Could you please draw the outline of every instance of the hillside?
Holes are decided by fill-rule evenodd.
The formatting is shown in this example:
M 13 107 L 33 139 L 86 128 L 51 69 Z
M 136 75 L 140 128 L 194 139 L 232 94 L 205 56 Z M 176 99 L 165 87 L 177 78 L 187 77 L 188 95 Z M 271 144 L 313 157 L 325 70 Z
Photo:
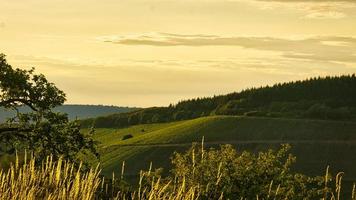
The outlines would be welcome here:
M 356 117 L 356 75 L 348 75 L 348 76 L 316 78 L 300 81 L 292 82 L 257 88 L 253 88 L 225 95 L 182 101 L 175 105 L 171 105 L 167 107 L 156 107 L 138 110 L 130 113 L 115 114 L 107 116 L 84 120 L 82 122 L 82 127 L 89 127 L 93 125 L 98 128 L 104 128 L 113 127 L 117 128 L 140 124 L 170 122 L 214 115 L 239 115 L 264 117 L 310 119 L 337 120 L 350 120 L 355 121 Z
M 316 175 L 322 175 L 327 165 L 330 165 L 333 172 L 341 170 L 346 173 L 345 180 L 356 180 L 356 172 L 354 168 L 356 145 L 356 122 L 350 122 L 315 120 L 293 119 L 227 116 L 212 116 L 176 122 L 156 124 L 148 124 L 140 125 L 119 129 L 96 129 L 95 138 L 100 142 L 101 162 L 104 168 L 103 173 L 109 175 L 114 171 L 118 173 L 121 171 L 121 164 L 123 160 L 127 163 L 125 168 L 127 179 L 136 174 L 142 169 L 147 169 L 151 160 L 154 167 L 163 167 L 168 168 L 170 155 L 175 151 L 182 151 L 190 147 L 192 142 L 200 142 L 202 137 L 205 136 L 205 147 L 215 147 L 221 144 L 232 144 L 239 150 L 250 150 L 254 151 L 263 150 L 270 148 L 276 148 L 283 143 L 290 143 L 292 146 L 292 153 L 297 156 L 297 163 L 295 170 L 309 174 Z M 135 137 L 122 141 L 122 137 L 128 133 Z
M 74 119 L 76 118 L 83 119 L 90 118 L 118 113 L 123 113 L 132 111 L 137 110 L 137 108 L 121 107 L 114 106 L 94 105 L 64 105 L 56 108 L 54 110 L 58 112 L 67 113 L 70 119 Z M 2 108 L 0 110 L 0 122 L 4 121 L 5 119 L 10 117 L 14 115 L 14 113 L 10 111 L 7 111 Z M 23 112 L 27 112 L 30 110 L 25 108 L 21 108 L 20 111 Z

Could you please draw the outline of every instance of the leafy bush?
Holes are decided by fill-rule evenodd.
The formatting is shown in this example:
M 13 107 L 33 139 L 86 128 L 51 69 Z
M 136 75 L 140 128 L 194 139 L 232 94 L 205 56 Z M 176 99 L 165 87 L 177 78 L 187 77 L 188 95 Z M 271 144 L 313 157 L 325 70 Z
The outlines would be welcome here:
M 129 134 L 128 135 L 124 135 L 122 138 L 122 140 L 126 140 L 134 137 L 132 136 L 134 135 Z
M 310 118 L 327 119 L 340 120 L 344 120 L 351 119 L 352 117 L 352 109 L 348 107 L 344 107 L 334 108 L 328 106 L 324 104 L 314 104 L 305 112 L 305 116 L 309 117 Z
M 194 146 L 184 154 L 175 153 L 172 159 L 173 168 L 172 171 L 173 174 L 171 178 L 175 177 L 177 180 L 182 181 L 189 187 L 198 186 L 197 192 L 204 199 L 218 199 L 223 195 L 224 199 L 256 199 L 256 194 L 261 199 L 267 199 L 273 194 L 275 199 L 320 199 L 324 188 L 322 187 L 323 177 L 308 177 L 304 175 L 290 172 L 290 167 L 295 161 L 295 157 L 287 153 L 290 147 L 284 144 L 281 149 L 277 151 L 270 150 L 256 154 L 245 152 L 239 153 L 230 145 L 222 145 L 219 150 L 211 149 L 206 151 L 201 148 Z

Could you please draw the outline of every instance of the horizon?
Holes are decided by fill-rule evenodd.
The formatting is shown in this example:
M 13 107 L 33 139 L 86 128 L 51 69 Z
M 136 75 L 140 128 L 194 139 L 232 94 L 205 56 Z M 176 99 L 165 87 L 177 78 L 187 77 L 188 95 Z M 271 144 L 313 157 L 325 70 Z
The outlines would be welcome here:
M 304 81 L 315 78 L 337 77 L 344 76 L 351 76 L 356 75 L 356 73 L 351 73 L 353 74 L 343 74 L 335 76 L 323 76 L 313 77 L 309 77 L 305 79 L 294 80 L 285 82 L 280 82 L 269 85 L 253 86 L 241 89 L 242 90 L 227 92 L 229 93 L 219 94 L 214 94 L 210 96 L 199 96 L 187 99 L 183 99 L 179 100 L 176 102 L 172 102 L 166 105 L 156 106 L 145 107 L 141 107 L 133 105 L 133 106 L 120 105 L 100 104 L 77 104 L 65 103 L 62 105 L 69 105 L 88 106 L 106 106 L 121 107 L 136 108 L 143 109 L 153 107 L 166 107 L 170 105 L 170 104 L 174 105 L 182 101 L 188 101 L 193 99 L 202 98 L 212 98 L 216 96 L 220 96 L 229 95 L 229 94 L 243 92 L 241 91 L 246 90 L 258 88 L 263 87 L 261 88 L 267 87 L 271 87 L 275 85 L 281 83 L 279 84 L 289 83 L 293 83 L 297 81 Z
M 15 67 L 24 68 L 36 67 L 36 73 L 42 73 L 52 82 L 67 94 L 67 105 L 112 105 L 122 107 L 141 107 L 164 106 L 193 98 L 227 94 L 254 87 L 258 87 L 322 76 L 336 76 L 356 73 L 356 31 L 353 27 L 356 20 L 356 2 L 349 0 L 302 0 L 298 2 L 294 0 L 187 0 L 180 1 L 170 0 L 124 0 L 120 1 L 106 0 L 98 2 L 91 0 L 75 0 L 70 2 L 63 0 L 46 1 L 42 0 L 29 0 L 25 2 L 2 0 L 0 23 L 0 53 L 6 54 L 9 64 Z

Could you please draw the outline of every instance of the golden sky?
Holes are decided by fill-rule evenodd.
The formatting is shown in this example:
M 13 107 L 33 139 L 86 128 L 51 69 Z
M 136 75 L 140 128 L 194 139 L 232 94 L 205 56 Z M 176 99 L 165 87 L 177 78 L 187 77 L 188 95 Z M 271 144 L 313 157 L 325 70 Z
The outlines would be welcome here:
M 5 53 L 10 64 L 20 68 L 36 67 L 37 72 L 43 73 L 61 89 L 67 93 L 68 103 L 83 104 L 104 104 L 126 106 L 159 106 L 177 102 L 182 99 L 223 94 L 247 88 L 316 76 L 334 75 L 356 73 L 356 0 L 99 0 L 0 0 L 0 52 Z

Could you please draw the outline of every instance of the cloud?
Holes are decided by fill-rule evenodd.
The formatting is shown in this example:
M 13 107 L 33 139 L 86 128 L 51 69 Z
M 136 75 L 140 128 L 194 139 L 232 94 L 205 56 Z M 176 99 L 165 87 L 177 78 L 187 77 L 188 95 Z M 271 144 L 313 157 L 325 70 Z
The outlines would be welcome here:
M 298 39 L 275 38 L 271 37 L 227 37 L 212 35 L 186 35 L 162 33 L 151 33 L 147 34 L 122 36 L 108 36 L 98 38 L 102 41 L 122 45 L 144 45 L 161 47 L 178 46 L 189 46 L 193 47 L 212 46 L 234 46 L 251 49 L 259 50 L 280 52 L 284 57 L 291 58 L 329 61 L 332 62 L 356 62 L 356 55 L 353 53 L 356 52 L 356 38 L 352 37 L 323 36 Z
M 324 19 L 339 19 L 344 18 L 348 15 L 346 13 L 347 9 L 355 7 L 356 4 L 353 4 L 354 2 L 352 4 L 348 3 L 337 3 L 333 2 L 335 3 L 329 3 L 309 4 L 305 4 L 301 6 L 301 9 L 305 11 L 307 13 L 304 18 Z
M 305 18 L 323 19 L 327 18 L 332 19 L 338 19 L 346 17 L 346 14 L 345 14 L 341 12 L 329 11 L 331 12 L 313 12 L 306 15 Z
M 191 39 L 211 40 L 219 37 L 215 35 L 204 35 L 202 34 L 190 35 L 166 33 L 147 33 L 145 34 L 137 34 L 121 36 L 116 35 L 112 36 L 107 36 L 99 37 L 96 39 L 106 42 L 107 42 L 130 45 L 141 45 L 164 46 L 171 46 L 182 45 L 186 41 L 193 40 Z M 186 45 L 189 46 L 191 45 Z
M 70 103 L 114 104 L 119 105 L 151 106 L 164 105 L 184 99 L 199 96 L 208 96 L 236 91 L 253 86 L 258 86 L 293 80 L 303 79 L 308 77 L 347 74 L 354 73 L 355 69 L 344 63 L 334 63 L 321 60 L 310 61 L 304 58 L 292 58 L 298 56 L 308 56 L 308 54 L 295 54 L 288 57 L 259 56 L 237 58 L 173 59 L 155 58 L 136 60 L 120 59 L 113 63 L 109 63 L 98 60 L 89 61 L 59 58 L 41 57 L 26 55 L 9 55 L 9 61 L 14 66 L 37 66 L 36 72 L 44 73 L 47 78 L 68 94 Z M 337 42 L 327 42 L 327 45 L 339 47 L 344 46 L 349 43 L 349 39 L 345 38 Z
M 233 1 L 241 1 L 247 3 L 249 3 L 262 9 L 288 9 L 295 10 L 301 12 L 304 16 L 301 18 L 308 19 L 339 19 L 347 17 L 349 13 L 354 13 L 354 9 L 356 6 L 356 0 L 230 0 Z

